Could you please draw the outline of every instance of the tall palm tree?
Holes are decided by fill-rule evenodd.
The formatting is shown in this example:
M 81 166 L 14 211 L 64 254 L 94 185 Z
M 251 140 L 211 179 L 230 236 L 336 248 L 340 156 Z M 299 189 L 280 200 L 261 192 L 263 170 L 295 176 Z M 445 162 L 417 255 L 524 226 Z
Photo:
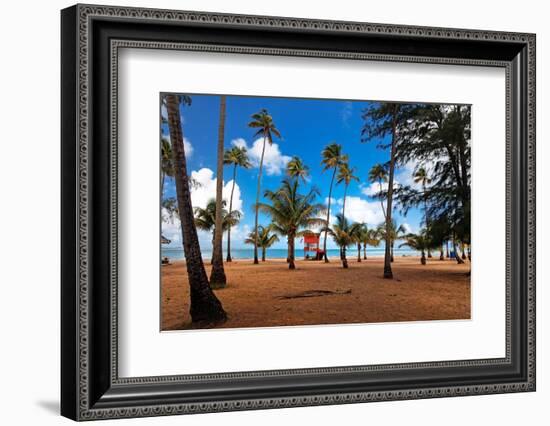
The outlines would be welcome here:
M 348 187 L 352 180 L 359 181 L 359 178 L 353 174 L 355 172 L 355 168 L 351 168 L 347 162 L 345 162 L 340 165 L 338 169 L 338 173 L 336 179 L 337 184 L 344 183 L 344 193 L 342 209 L 342 216 L 345 217 L 345 212 L 347 193 Z M 343 254 L 341 251 L 341 255 Z
M 283 180 L 282 185 L 278 190 L 274 191 L 269 190 L 265 191 L 264 196 L 271 203 L 258 203 L 257 208 L 272 218 L 272 230 L 279 234 L 287 236 L 287 241 L 289 257 L 289 269 L 295 269 L 295 238 L 300 235 L 302 229 L 309 226 L 324 225 L 325 221 L 317 216 L 324 210 L 324 206 L 314 202 L 319 192 L 315 189 L 311 189 L 308 193 L 304 194 L 298 193 L 298 183 L 297 179 L 287 179 Z M 256 233 L 255 237 L 260 236 Z
M 415 108 L 410 105 L 406 105 L 388 102 L 389 103 L 373 103 L 363 112 L 364 125 L 362 131 L 362 139 L 365 142 L 376 139 L 381 140 L 390 134 L 390 141 L 389 146 L 378 145 L 390 148 L 390 155 L 388 171 L 388 188 L 386 198 L 386 213 L 385 217 L 386 231 L 386 239 L 384 265 L 383 277 L 389 279 L 393 279 L 393 274 L 391 266 L 390 237 L 390 229 L 392 221 L 393 198 L 395 166 L 397 161 L 398 137 L 398 128 L 407 122 L 411 111 Z
M 309 167 L 303 163 L 300 157 L 294 156 L 287 164 L 287 170 L 286 168 L 287 175 L 293 178 L 301 178 L 305 182 L 309 174 Z
M 342 268 L 349 268 L 346 255 L 346 248 L 351 245 L 354 244 L 359 234 L 362 225 L 357 223 L 350 224 L 341 213 L 336 215 L 336 222 L 331 226 L 326 226 L 325 229 L 332 237 L 335 243 L 340 248 L 341 254 Z
M 222 226 L 223 180 L 224 141 L 226 113 L 226 95 L 220 95 L 220 113 L 218 131 L 217 158 L 216 187 L 216 195 L 215 228 L 213 244 L 212 259 L 212 265 L 210 279 L 210 285 L 214 288 L 222 288 L 226 286 L 226 277 L 223 262 L 222 242 L 223 232 Z
M 383 199 L 381 195 L 383 187 L 383 183 L 387 181 L 387 172 L 385 166 L 379 163 L 373 165 L 369 172 L 368 177 L 370 182 L 373 183 L 377 182 L 379 189 L 379 194 L 380 202 L 384 218 L 386 217 L 386 211 L 385 211 Z
M 407 246 L 421 252 L 421 258 L 420 260 L 422 265 L 426 265 L 426 260 L 425 251 L 430 248 L 429 240 L 427 236 L 425 231 L 421 231 L 421 234 L 407 234 L 404 238 L 405 240 L 399 247 Z
M 205 208 L 197 207 L 194 208 L 194 218 L 195 226 L 199 229 L 212 232 L 212 244 L 214 248 L 215 243 L 217 223 L 216 219 L 217 215 L 217 208 L 218 202 L 214 199 L 209 199 Z M 237 225 L 241 217 L 241 213 L 237 210 L 229 212 L 225 209 L 226 201 L 222 200 L 221 218 L 222 216 L 221 228 L 222 232 L 228 229 L 229 227 Z M 212 251 L 212 262 L 214 262 L 214 254 Z
M 265 227 L 260 225 L 258 228 L 258 235 L 256 239 L 254 232 L 249 233 L 248 237 L 243 241 L 247 244 L 254 244 L 257 239 L 258 245 L 262 250 L 261 260 L 265 263 L 266 257 L 266 250 L 271 247 L 274 243 L 279 241 L 279 237 L 276 233 L 272 233 L 273 227 L 272 223 Z
M 345 216 L 345 212 L 347 193 L 348 188 L 351 182 L 354 181 L 359 182 L 359 178 L 355 175 L 356 169 L 355 167 L 351 168 L 347 162 L 344 163 L 342 163 L 338 169 L 338 174 L 336 177 L 337 184 L 344 183 L 344 194 L 342 210 L 342 216 L 346 217 Z
M 167 110 L 167 118 L 172 148 L 172 160 L 175 179 L 178 209 L 181 225 L 183 245 L 187 267 L 188 279 L 190 287 L 190 313 L 193 323 L 214 323 L 224 321 L 228 318 L 220 302 L 211 289 L 202 259 L 196 228 L 194 222 L 183 141 L 183 134 L 179 107 L 181 102 L 188 104 L 192 100 L 188 97 L 173 95 L 166 95 L 163 100 Z
M 421 167 L 416 170 L 413 176 L 414 183 L 420 183 L 422 187 L 423 196 L 424 200 L 425 218 L 426 229 L 429 229 L 430 225 L 429 215 L 428 208 L 428 202 L 426 188 L 432 181 L 429 177 L 425 168 Z M 427 250 L 428 259 L 432 257 L 430 249 Z
M 330 212 L 331 206 L 333 185 L 338 168 L 344 163 L 348 161 L 347 155 L 342 154 L 342 146 L 335 143 L 331 143 L 324 148 L 321 154 L 322 158 L 321 164 L 323 167 L 323 172 L 332 169 L 333 171 L 329 189 L 327 213 L 326 223 L 330 224 Z M 329 228 L 327 225 L 325 228 L 323 245 L 324 259 L 325 263 L 329 262 L 327 254 L 326 244 L 327 240 L 327 235 Z
M 258 129 L 254 136 L 262 136 L 263 140 L 262 151 L 260 160 L 257 184 L 257 189 L 255 209 L 255 221 L 254 232 L 256 239 L 254 246 L 254 264 L 258 264 L 258 246 L 257 242 L 258 232 L 258 209 L 260 197 L 261 184 L 261 180 L 263 168 L 263 164 L 265 152 L 266 142 L 270 145 L 273 143 L 273 136 L 281 139 L 281 135 L 279 131 L 276 127 L 271 116 L 266 109 L 262 109 L 261 111 L 252 115 L 252 120 L 248 125 L 249 127 Z
M 229 211 L 233 211 L 232 207 L 233 203 L 233 198 L 236 181 L 237 168 L 241 167 L 245 169 L 252 167 L 248 157 L 246 148 L 234 146 L 234 147 L 224 152 L 224 164 L 229 165 L 233 165 L 233 171 L 232 186 L 229 203 Z M 226 262 L 232 262 L 231 251 L 231 226 L 229 226 L 227 230 L 227 255 Z
M 168 138 L 161 138 L 161 166 L 160 164 L 161 172 L 161 200 L 164 194 L 164 188 L 165 180 L 166 176 L 173 177 L 174 175 L 172 163 L 172 150 L 170 142 Z

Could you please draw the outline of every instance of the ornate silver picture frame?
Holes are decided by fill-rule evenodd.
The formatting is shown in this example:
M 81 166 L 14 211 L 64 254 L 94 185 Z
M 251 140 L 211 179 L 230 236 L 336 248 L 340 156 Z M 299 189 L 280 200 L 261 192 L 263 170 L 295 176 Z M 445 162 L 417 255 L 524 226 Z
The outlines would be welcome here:
M 238 15 L 89 5 L 77 5 L 61 11 L 62 85 L 62 271 L 61 294 L 62 337 L 61 414 L 74 420 L 86 420 L 272 408 L 531 391 L 535 391 L 535 35 L 531 34 Z M 506 72 L 506 329 L 505 356 L 500 358 L 414 363 L 341 366 L 332 364 L 321 368 L 144 377 L 119 377 L 118 369 L 117 204 L 118 197 L 117 172 L 118 67 L 119 49 L 127 47 L 138 49 L 180 50 L 320 58 L 497 67 Z

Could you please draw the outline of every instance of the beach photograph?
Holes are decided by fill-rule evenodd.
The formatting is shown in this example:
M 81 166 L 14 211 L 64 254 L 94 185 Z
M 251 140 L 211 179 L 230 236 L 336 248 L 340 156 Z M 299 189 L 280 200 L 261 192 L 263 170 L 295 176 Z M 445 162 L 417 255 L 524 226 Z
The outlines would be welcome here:
M 223 94 L 161 93 L 159 107 L 159 195 L 160 331 L 223 328 L 241 328 L 353 324 L 471 319 L 471 272 L 472 250 L 470 227 L 471 173 L 471 106 L 463 104 L 245 96 Z

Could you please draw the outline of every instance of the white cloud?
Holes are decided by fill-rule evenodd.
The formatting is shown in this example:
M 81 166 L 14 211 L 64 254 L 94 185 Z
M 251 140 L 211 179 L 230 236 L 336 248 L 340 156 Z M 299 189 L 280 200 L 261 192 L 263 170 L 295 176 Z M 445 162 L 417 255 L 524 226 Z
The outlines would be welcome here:
M 199 186 L 191 189 L 191 196 L 192 206 L 205 208 L 208 201 L 216 197 L 216 179 L 213 171 L 207 168 L 203 168 L 197 171 L 192 171 L 191 175 L 199 184 Z M 176 247 L 181 247 L 181 230 L 179 218 L 175 217 L 172 224 L 169 220 L 164 220 L 162 224 L 162 234 L 171 241 L 169 246 Z M 235 241 L 235 246 L 241 246 L 244 240 L 250 231 L 249 225 L 238 225 L 232 229 L 232 241 Z M 203 252 L 209 252 L 211 249 L 212 233 L 208 231 L 197 230 L 200 245 Z M 242 212 L 242 203 L 240 188 L 236 182 L 233 198 L 233 210 L 238 210 Z M 227 201 L 227 209 L 229 205 L 229 199 L 231 194 L 232 180 L 224 184 L 223 189 L 223 199 Z M 163 218 L 167 218 L 167 212 L 163 209 L 162 214 Z M 223 234 L 224 241 L 226 237 L 226 233 Z
M 414 174 L 416 169 L 420 167 L 424 167 L 427 173 L 428 177 L 432 177 L 435 167 L 436 162 L 432 161 L 425 161 L 421 163 L 417 161 L 412 160 L 401 167 L 398 173 L 396 173 L 396 180 L 405 186 L 409 186 L 414 189 L 418 190 L 422 190 L 422 186 L 421 183 L 414 183 Z
M 197 171 L 192 171 L 191 176 L 198 184 L 197 187 L 193 187 L 191 190 L 191 198 L 193 207 L 199 207 L 203 208 L 207 206 L 208 201 L 216 197 L 216 184 L 217 180 L 214 176 L 214 172 L 208 168 L 203 168 Z M 235 186 L 233 198 L 232 209 L 237 210 L 242 212 L 242 202 L 240 189 L 237 182 Z M 231 194 L 232 180 L 223 185 L 223 190 L 222 192 L 223 198 L 227 203 L 227 208 L 229 208 L 229 202 Z
M 186 138 L 185 137 L 183 141 L 184 143 L 184 150 L 186 157 L 187 158 L 191 157 L 194 151 L 194 149 L 190 141 Z
M 341 114 L 342 120 L 345 126 L 349 126 L 349 120 L 352 115 L 353 111 L 353 103 L 349 101 L 348 101 L 344 103 L 344 106 L 341 112 Z
M 335 198 L 331 197 L 330 200 L 331 206 L 332 206 L 338 201 Z M 324 205 L 328 206 L 329 201 L 329 197 L 325 197 L 324 201 Z
M 287 163 L 291 160 L 290 156 L 283 155 L 280 150 L 278 144 L 274 143 L 270 145 L 266 142 L 263 165 L 265 173 L 268 175 L 281 175 L 286 167 Z M 231 145 L 247 149 L 249 158 L 253 167 L 258 168 L 260 163 L 263 145 L 263 138 L 259 138 L 254 141 L 251 147 L 249 147 L 243 138 L 239 138 L 232 140 Z
M 371 202 L 356 196 L 348 196 L 346 199 L 346 204 L 345 217 L 351 222 L 365 223 L 370 226 L 376 226 L 384 221 L 384 216 L 379 203 L 375 201 Z M 341 198 L 337 200 L 339 205 L 343 205 L 343 199 Z
M 247 144 L 245 140 L 242 138 L 238 138 L 231 141 L 231 145 L 241 148 L 247 148 Z
M 186 158 L 187 159 L 191 157 L 194 151 L 194 148 L 190 141 L 186 138 L 184 137 L 183 141 L 184 145 L 184 150 Z M 171 144 L 170 136 L 171 135 L 164 135 L 163 138 L 167 139 Z

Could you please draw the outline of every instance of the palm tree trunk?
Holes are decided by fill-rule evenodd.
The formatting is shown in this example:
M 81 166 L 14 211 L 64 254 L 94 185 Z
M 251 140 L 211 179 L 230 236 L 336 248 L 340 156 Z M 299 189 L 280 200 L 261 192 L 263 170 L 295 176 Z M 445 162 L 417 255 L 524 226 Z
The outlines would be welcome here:
M 364 255 L 363 259 L 366 260 L 367 260 L 367 245 L 368 244 L 364 243 L 363 248 L 363 257 Z
M 289 252 L 289 269 L 295 269 L 294 249 L 295 239 L 294 235 L 293 234 L 289 234 L 288 238 Z
M 224 138 L 226 111 L 226 96 L 222 95 L 220 98 L 220 115 L 218 132 L 216 186 L 216 204 L 215 227 L 213 249 L 212 268 L 210 278 L 210 284 L 212 288 L 222 288 L 226 286 L 226 276 L 224 271 L 222 245 L 223 229 L 222 203 L 223 199 L 223 169 L 224 147 Z
M 227 235 L 227 256 L 226 261 L 228 262 L 232 262 L 231 251 L 231 226 L 232 225 L 228 226 Z M 232 188 L 230 196 L 229 211 L 231 214 L 232 210 L 232 204 L 235 185 L 236 179 L 236 174 L 237 166 L 235 163 L 233 173 L 233 179 Z
M 394 241 L 392 238 L 391 247 L 390 258 L 390 262 L 394 262 Z
M 357 244 L 358 256 L 357 261 L 360 262 L 361 262 L 361 243 L 359 243 Z
M 386 219 L 386 212 L 384 206 L 383 200 L 384 199 L 380 198 L 380 201 L 383 213 L 384 219 Z M 382 190 L 382 179 L 379 178 L 378 183 L 379 181 L 379 191 L 381 194 Z
M 439 259 L 440 261 L 444 260 L 444 248 L 442 244 L 440 250 L 440 255 Z
M 255 210 L 255 224 L 254 233 L 255 237 L 254 242 L 254 264 L 258 264 L 258 224 L 259 204 L 261 184 L 261 180 L 263 167 L 263 163 L 265 151 L 266 141 L 266 137 L 264 134 L 262 152 L 260 161 L 257 185 L 256 203 Z
M 393 184 L 395 164 L 396 148 L 396 137 L 397 115 L 397 110 L 398 106 L 394 104 L 394 108 L 392 120 L 392 135 L 391 148 L 390 161 L 388 185 L 386 216 L 386 233 L 384 267 L 383 277 L 387 279 L 393 279 L 393 275 L 391 265 L 391 255 L 390 251 L 391 239 L 392 213 Z
M 458 250 L 455 237 L 453 235 L 453 239 L 452 241 L 454 256 L 458 264 L 463 264 L 464 262 L 460 257 L 458 253 Z
M 266 248 L 264 247 L 262 247 L 262 262 L 265 262 L 266 258 Z
M 327 212 L 326 227 L 324 237 L 323 249 L 324 253 L 324 262 L 327 263 L 329 262 L 327 254 L 327 250 L 326 246 L 327 240 L 327 236 L 330 219 L 331 196 L 332 194 L 333 184 L 335 177 L 336 172 L 336 168 L 335 166 L 331 180 L 330 189 L 329 188 L 328 207 Z
M 429 224 L 428 207 L 426 193 L 426 188 L 424 183 L 422 184 L 424 196 L 425 216 L 426 229 L 429 233 Z M 428 258 L 432 258 L 432 256 L 430 248 L 428 248 L 427 251 L 427 256 Z
M 449 258 L 450 257 L 449 250 L 449 242 L 450 241 L 446 240 L 446 258 Z
M 421 251 L 421 263 L 422 265 L 426 265 L 426 258 L 425 253 L 423 248 Z
M 343 247 L 342 252 L 343 252 L 342 259 L 342 265 L 344 269 L 348 268 L 348 263 L 346 255 L 346 249 L 347 248 Z
M 467 249 L 468 251 L 468 260 L 471 261 L 471 247 L 469 244 Z
M 228 318 L 221 304 L 210 287 L 202 259 L 198 237 L 194 221 L 183 142 L 183 137 L 179 107 L 179 97 L 175 95 L 166 95 L 166 103 L 170 136 L 172 143 L 172 158 L 175 180 L 178 209 L 181 225 L 183 244 L 187 268 L 188 280 L 190 287 L 190 315 L 194 323 L 202 322 L 211 323 L 224 321 Z
M 161 182 L 160 195 L 160 199 L 162 203 L 164 192 L 165 174 L 164 170 L 161 174 Z
M 466 257 L 464 243 L 461 243 L 461 249 L 462 253 L 461 257 L 463 261 L 464 259 L 465 261 Z

